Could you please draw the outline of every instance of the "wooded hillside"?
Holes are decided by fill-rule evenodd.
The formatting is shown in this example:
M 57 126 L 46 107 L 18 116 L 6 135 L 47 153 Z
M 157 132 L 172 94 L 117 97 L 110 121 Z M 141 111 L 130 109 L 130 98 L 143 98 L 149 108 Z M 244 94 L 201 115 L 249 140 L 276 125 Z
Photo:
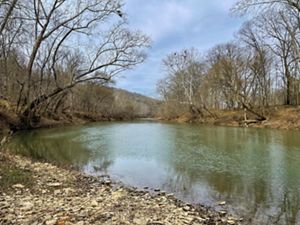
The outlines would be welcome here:
M 119 91 L 115 92 L 108 88 L 103 88 L 111 84 L 115 76 L 121 72 L 130 69 L 144 61 L 146 57 L 145 51 L 150 45 L 150 39 L 139 31 L 129 29 L 121 0 L 93 0 L 89 1 L 77 0 L 52 0 L 48 1 L 36 0 L 5 0 L 0 2 L 0 98 L 12 104 L 11 108 L 21 120 L 24 127 L 31 128 L 42 116 L 53 117 L 59 117 L 58 113 L 72 112 L 76 111 L 92 113 L 102 113 L 106 115 L 114 115 L 132 117 L 130 113 L 140 107 L 140 111 L 134 113 L 139 115 L 146 114 L 146 109 L 139 103 L 135 105 L 138 101 L 127 100 L 129 104 L 124 106 L 125 100 L 117 100 L 127 97 Z M 108 99 L 112 99 L 109 106 Z

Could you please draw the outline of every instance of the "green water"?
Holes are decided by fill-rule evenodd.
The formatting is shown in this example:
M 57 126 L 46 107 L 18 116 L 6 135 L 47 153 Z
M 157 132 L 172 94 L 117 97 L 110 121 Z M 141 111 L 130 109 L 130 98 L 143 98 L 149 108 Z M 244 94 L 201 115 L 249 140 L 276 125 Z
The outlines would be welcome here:
M 227 201 L 225 209 L 244 217 L 246 222 L 252 224 L 300 224 L 300 132 L 203 126 L 195 125 L 186 125 L 150 122 L 117 123 L 102 123 L 85 126 L 77 126 L 53 129 L 49 129 L 20 133 L 13 138 L 11 148 L 20 153 L 42 160 L 54 161 L 58 163 L 72 165 L 86 173 L 97 176 L 106 174 L 125 184 L 142 188 L 147 186 L 151 189 L 158 188 L 167 192 L 175 193 L 179 198 L 189 202 L 207 205 L 219 209 L 215 203 L 219 201 Z

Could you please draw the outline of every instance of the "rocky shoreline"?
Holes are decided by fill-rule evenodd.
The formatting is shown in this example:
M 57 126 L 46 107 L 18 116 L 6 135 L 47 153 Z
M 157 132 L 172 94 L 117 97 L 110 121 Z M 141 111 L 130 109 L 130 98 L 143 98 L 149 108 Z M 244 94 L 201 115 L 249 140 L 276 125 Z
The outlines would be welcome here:
M 0 224 L 26 224 L 35 225 L 39 224 L 52 225 L 62 225 L 73 224 L 82 225 L 86 224 L 117 225 L 179 225 L 184 224 L 188 225 L 213 224 L 219 225 L 232 224 L 241 224 L 243 222 L 229 216 L 224 212 L 215 212 L 203 206 L 193 206 L 182 202 L 178 200 L 171 194 L 159 193 L 155 195 L 145 191 L 140 191 L 126 187 L 116 185 L 109 180 L 86 176 L 77 171 L 61 168 L 48 163 L 34 162 L 27 158 L 6 153 L 0 151 L 0 164 L 8 163 L 19 170 L 29 173 L 30 177 L 20 183 L 14 183 L 5 189 L 3 184 L 0 188 Z M 0 175 L 0 183 L 5 178 Z

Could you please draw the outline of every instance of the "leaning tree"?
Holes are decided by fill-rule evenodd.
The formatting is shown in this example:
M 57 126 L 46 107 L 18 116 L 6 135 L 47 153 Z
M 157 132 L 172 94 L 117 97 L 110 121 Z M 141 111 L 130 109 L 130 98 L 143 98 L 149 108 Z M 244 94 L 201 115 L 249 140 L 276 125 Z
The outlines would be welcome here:
M 126 14 L 122 11 L 123 5 L 121 0 L 43 0 L 20 0 L 11 2 L 10 6 L 1 11 L 7 20 L 18 21 L 22 28 L 18 30 L 18 38 L 23 41 L 15 43 L 15 48 L 22 59 L 22 63 L 25 67 L 23 76 L 17 81 L 21 87 L 18 100 L 19 110 L 25 123 L 29 126 L 33 116 L 50 102 L 79 84 L 93 80 L 103 83 L 110 82 L 114 76 L 144 61 L 146 56 L 145 50 L 149 45 L 149 38 L 139 31 L 128 29 Z M 0 26 L 6 26 L 3 20 Z M 10 33 L 8 28 L 5 33 Z

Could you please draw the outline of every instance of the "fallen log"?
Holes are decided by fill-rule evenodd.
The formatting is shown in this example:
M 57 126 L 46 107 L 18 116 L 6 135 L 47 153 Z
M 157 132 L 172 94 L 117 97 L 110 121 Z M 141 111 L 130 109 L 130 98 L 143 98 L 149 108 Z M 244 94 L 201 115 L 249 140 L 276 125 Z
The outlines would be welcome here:
M 261 123 L 261 121 L 259 120 L 244 120 L 243 123 L 249 125 L 250 124 L 257 123 Z

